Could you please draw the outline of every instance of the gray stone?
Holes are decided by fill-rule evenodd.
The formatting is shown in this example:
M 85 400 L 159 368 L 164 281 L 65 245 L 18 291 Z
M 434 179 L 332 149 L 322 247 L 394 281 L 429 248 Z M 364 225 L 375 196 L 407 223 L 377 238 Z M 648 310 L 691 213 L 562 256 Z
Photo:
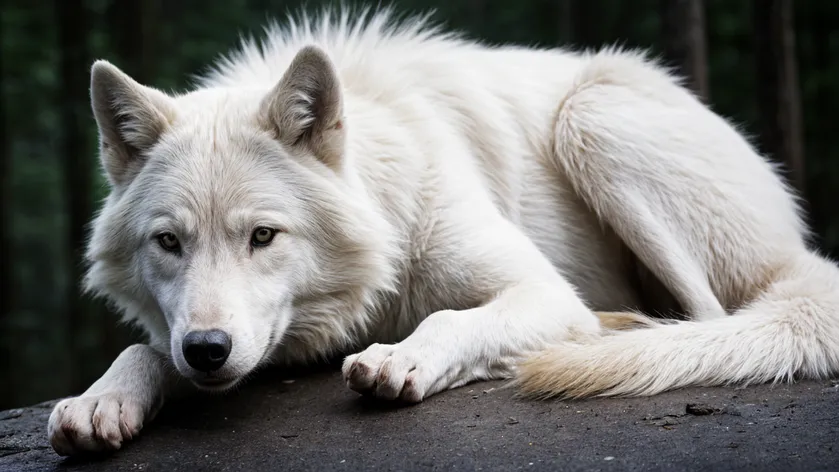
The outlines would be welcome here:
M 0 471 L 70 470 L 103 471 L 415 470 L 662 470 L 750 470 L 754 471 L 835 470 L 839 465 L 839 395 L 833 382 L 807 382 L 791 385 L 679 390 L 648 398 L 590 400 L 573 402 L 520 400 L 500 382 L 481 383 L 439 394 L 418 405 L 398 407 L 362 398 L 345 388 L 334 368 L 300 375 L 268 370 L 235 393 L 170 403 L 140 437 L 116 453 L 93 460 L 69 460 L 57 456 L 47 444 L 46 424 L 53 402 L 0 413 Z M 697 403 L 714 414 L 687 414 Z

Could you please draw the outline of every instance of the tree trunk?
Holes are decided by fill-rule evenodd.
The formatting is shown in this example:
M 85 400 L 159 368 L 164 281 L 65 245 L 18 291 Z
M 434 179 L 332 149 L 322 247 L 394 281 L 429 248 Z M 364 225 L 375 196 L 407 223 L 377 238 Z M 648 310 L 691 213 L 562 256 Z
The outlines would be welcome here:
M 470 19 L 471 29 L 474 35 L 481 36 L 485 26 L 487 10 L 487 5 L 485 0 L 469 0 L 468 3 L 469 7 L 468 8 Z
M 797 71 L 792 0 L 754 0 L 753 6 L 755 43 L 758 77 L 757 90 L 762 129 L 762 150 L 786 166 L 791 183 L 803 194 L 805 190 L 805 169 L 801 102 Z
M 14 254 L 11 234 L 12 230 L 11 219 L 13 208 L 12 177 L 12 160 L 11 149 L 6 131 L 6 119 L 5 94 L 0 94 L 0 377 L 6 382 L 12 383 L 12 364 L 11 339 L 5 339 L 11 331 L 10 324 L 16 305 L 16 293 L 12 263 Z M 10 408 L 16 404 L 15 394 L 12 388 L 0 388 L 0 409 Z M 3 77 L 2 53 L 0 55 L 0 77 Z
M 687 78 L 689 85 L 700 98 L 707 101 L 710 96 L 707 61 L 707 45 L 705 29 L 705 5 L 703 0 L 660 0 L 663 47 L 665 58 L 679 69 L 682 75 Z
M 67 341 L 69 350 L 69 358 L 67 363 L 70 391 L 79 392 L 85 388 L 81 366 L 86 365 L 82 357 L 85 346 L 84 341 L 88 324 L 85 300 L 81 297 L 80 284 L 83 274 L 83 254 L 86 237 L 86 226 L 93 213 L 92 194 L 92 180 L 93 174 L 92 151 L 88 145 L 89 104 L 88 99 L 90 61 L 87 44 L 88 34 L 88 14 L 84 11 L 83 0 L 56 0 L 54 4 L 58 29 L 60 60 L 59 76 L 60 122 L 63 127 L 60 148 L 64 186 L 68 233 L 66 237 L 67 252 L 69 256 L 68 290 L 66 304 Z
M 156 37 L 152 28 L 157 20 L 153 20 L 157 13 L 159 4 L 158 0 L 138 1 L 125 1 L 114 0 L 106 12 L 108 25 L 113 33 L 114 50 L 118 58 L 118 66 L 138 82 L 143 83 L 151 79 L 154 75 L 154 59 L 156 48 L 154 41 Z
M 560 46 L 567 46 L 574 42 L 573 0 L 557 0 L 559 16 L 558 21 L 558 42 Z
M 571 17 L 574 25 L 572 33 L 573 44 L 583 49 L 596 49 L 603 46 L 602 42 L 601 31 L 602 16 L 599 11 L 599 7 L 603 7 L 595 0 L 566 0 L 572 4 L 568 7 L 571 12 Z

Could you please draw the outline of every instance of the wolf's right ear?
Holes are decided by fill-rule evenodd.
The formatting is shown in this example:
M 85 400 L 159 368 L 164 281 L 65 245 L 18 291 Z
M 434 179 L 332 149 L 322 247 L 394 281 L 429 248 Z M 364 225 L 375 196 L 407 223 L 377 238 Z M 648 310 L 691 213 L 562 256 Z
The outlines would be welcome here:
M 91 71 L 91 106 L 98 126 L 100 141 L 100 154 L 103 167 L 112 185 L 118 187 L 128 185 L 141 169 L 146 159 L 145 152 L 158 141 L 163 132 L 169 127 L 175 116 L 175 107 L 172 98 L 157 90 L 139 84 L 119 69 L 106 61 L 95 61 Z

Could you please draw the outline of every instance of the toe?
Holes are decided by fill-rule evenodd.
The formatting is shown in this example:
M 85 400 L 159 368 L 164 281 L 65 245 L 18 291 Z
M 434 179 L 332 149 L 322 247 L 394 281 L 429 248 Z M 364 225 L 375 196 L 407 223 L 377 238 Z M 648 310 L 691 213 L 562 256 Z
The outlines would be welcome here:
M 120 427 L 120 407 L 118 402 L 114 399 L 108 397 L 104 397 L 99 399 L 95 410 L 92 417 L 92 424 L 96 439 L 106 447 L 113 449 L 118 449 L 121 445 L 123 436 Z
M 394 400 L 399 397 L 405 383 L 409 371 L 414 367 L 414 363 L 396 355 L 391 355 L 381 365 L 376 381 L 374 396 L 387 400 Z
M 389 345 L 374 344 L 358 356 L 349 368 L 347 379 L 348 387 L 360 393 L 368 393 L 374 389 L 379 374 L 380 368 L 393 351 L 393 347 Z
M 425 395 L 425 383 L 420 369 L 412 369 L 407 375 L 401 391 L 398 398 L 403 401 L 409 403 L 418 403 L 422 401 Z
M 64 411 L 60 423 L 60 429 L 70 445 L 73 452 L 96 452 L 102 449 L 102 446 L 96 438 L 92 420 L 93 414 L 97 404 L 97 399 L 78 398 L 77 401 L 70 403 Z
M 133 401 L 125 401 L 120 405 L 119 418 L 119 427 L 123 438 L 129 440 L 137 436 L 142 428 L 143 424 L 143 412 L 139 404 Z

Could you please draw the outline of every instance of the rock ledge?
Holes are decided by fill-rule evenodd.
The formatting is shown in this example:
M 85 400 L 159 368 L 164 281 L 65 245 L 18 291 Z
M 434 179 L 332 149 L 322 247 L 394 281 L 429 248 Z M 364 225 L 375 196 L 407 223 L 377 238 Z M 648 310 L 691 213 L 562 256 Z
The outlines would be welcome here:
M 534 402 L 517 399 L 498 382 L 480 383 L 440 394 L 416 406 L 397 408 L 361 398 L 345 388 L 336 370 L 327 370 L 289 379 L 278 372 L 266 373 L 231 395 L 170 403 L 140 437 L 115 454 L 92 461 L 72 461 L 57 456 L 48 445 L 45 424 L 55 401 L 0 413 L 0 471 L 78 470 L 91 471 L 187 470 L 242 471 L 277 470 L 535 470 L 753 470 L 758 471 L 833 470 L 839 462 L 839 383 L 829 381 L 745 388 L 687 389 L 643 399 L 600 399 L 576 402 Z

